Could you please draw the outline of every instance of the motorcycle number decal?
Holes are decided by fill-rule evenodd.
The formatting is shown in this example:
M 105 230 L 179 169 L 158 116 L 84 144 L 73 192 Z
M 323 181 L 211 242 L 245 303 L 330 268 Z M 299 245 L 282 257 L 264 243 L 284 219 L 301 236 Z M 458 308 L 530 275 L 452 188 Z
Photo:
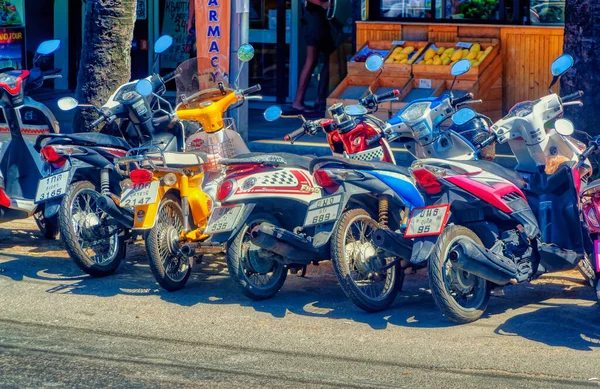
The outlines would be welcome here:
M 404 237 L 409 238 L 439 235 L 443 231 L 449 215 L 449 204 L 444 204 L 442 205 L 438 205 L 419 208 L 414 208 L 408 223 Z
M 309 205 L 307 214 L 304 223 L 304 227 L 308 227 L 324 223 L 332 223 L 336 221 L 340 212 L 342 203 L 342 194 L 326 197 L 312 201 Z
M 67 187 L 69 183 L 69 171 L 56 174 L 43 178 L 38 182 L 38 186 L 35 198 L 35 203 L 43 202 L 56 197 L 62 196 L 65 194 Z
M 153 181 L 145 184 L 135 184 L 129 185 L 122 191 L 120 202 L 120 207 L 127 208 L 144 205 L 152 204 L 156 202 L 159 186 L 159 181 Z

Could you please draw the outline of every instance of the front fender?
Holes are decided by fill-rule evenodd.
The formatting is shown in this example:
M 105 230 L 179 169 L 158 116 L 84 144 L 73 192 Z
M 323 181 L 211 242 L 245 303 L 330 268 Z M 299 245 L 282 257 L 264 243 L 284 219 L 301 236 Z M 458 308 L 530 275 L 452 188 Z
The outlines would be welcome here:
M 56 215 L 58 212 L 60 208 L 62 201 L 62 197 L 58 197 L 45 202 L 44 207 L 44 216 L 47 220 L 48 219 Z

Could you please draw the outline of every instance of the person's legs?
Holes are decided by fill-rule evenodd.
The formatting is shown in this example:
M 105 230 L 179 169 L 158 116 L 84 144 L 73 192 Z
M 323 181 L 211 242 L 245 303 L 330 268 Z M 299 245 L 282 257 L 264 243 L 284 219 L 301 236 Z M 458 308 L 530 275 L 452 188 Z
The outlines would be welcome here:
M 301 110 L 305 108 L 304 103 L 304 99 L 307 88 L 310 81 L 311 76 L 317 63 L 319 52 L 317 48 L 313 46 L 307 46 L 307 51 L 306 60 L 300 74 L 296 96 L 294 101 L 292 105 L 292 108 Z
M 323 53 L 323 64 L 320 73 L 317 96 L 315 102 L 315 106 L 319 109 L 326 105 L 326 100 L 329 88 L 330 69 L 329 60 L 329 55 Z

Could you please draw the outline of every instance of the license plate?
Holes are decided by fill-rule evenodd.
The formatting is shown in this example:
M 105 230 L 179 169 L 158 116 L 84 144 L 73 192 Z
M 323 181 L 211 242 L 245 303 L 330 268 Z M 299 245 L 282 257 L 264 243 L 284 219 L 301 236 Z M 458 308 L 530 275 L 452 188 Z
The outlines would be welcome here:
M 340 212 L 342 201 L 342 194 L 331 196 L 312 201 L 309 205 L 306 217 L 304 223 L 304 227 L 308 227 L 324 223 L 331 223 L 336 221 Z
M 38 182 L 38 186 L 35 198 L 35 203 L 43 202 L 56 197 L 62 196 L 65 194 L 67 187 L 69 183 L 69 171 L 56 174 L 46 177 L 42 179 Z
M 243 204 L 226 207 L 219 207 L 214 209 L 211 214 L 205 230 L 205 234 L 214 234 L 224 232 L 228 232 L 234 229 L 244 208 Z
M 420 208 L 416 208 L 413 210 L 404 235 L 406 238 L 410 238 L 426 236 L 432 236 L 441 234 L 449 216 L 449 205 L 447 204 Z
M 159 185 L 159 181 L 154 181 L 144 184 L 131 184 L 125 187 L 121 195 L 120 206 L 124 208 L 135 207 L 135 206 L 152 204 L 156 202 Z

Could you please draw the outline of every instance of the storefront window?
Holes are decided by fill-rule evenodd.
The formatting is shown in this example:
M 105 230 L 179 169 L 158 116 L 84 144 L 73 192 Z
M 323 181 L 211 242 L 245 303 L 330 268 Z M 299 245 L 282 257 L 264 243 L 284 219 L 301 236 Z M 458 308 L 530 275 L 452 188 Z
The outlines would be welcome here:
M 499 8 L 499 0 L 436 0 L 436 18 L 441 19 L 449 19 L 453 20 L 460 19 L 473 20 L 488 21 L 492 20 L 496 21 L 500 21 Z
M 381 0 L 381 16 L 385 18 L 396 19 L 416 18 L 417 19 L 430 19 L 432 15 L 432 0 Z
M 564 25 L 564 16 L 565 0 L 531 0 L 530 7 L 530 23 L 536 25 Z

